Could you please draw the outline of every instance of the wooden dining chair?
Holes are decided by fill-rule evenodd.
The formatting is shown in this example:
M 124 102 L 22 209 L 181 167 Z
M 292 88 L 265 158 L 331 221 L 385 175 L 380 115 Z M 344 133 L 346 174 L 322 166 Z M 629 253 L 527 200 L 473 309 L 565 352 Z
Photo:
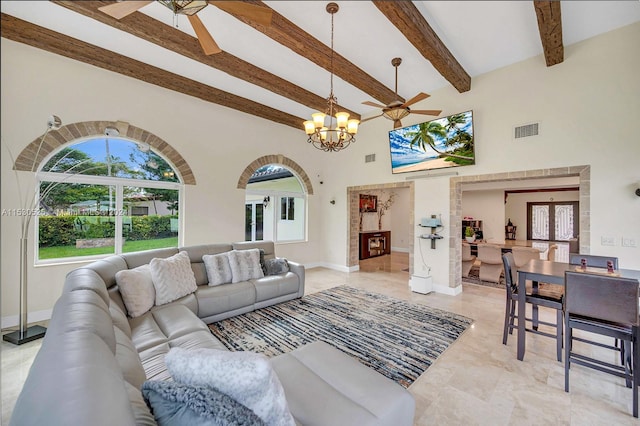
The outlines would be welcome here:
M 638 280 L 605 275 L 566 271 L 565 276 L 565 297 L 564 301 L 565 319 L 565 391 L 569 392 L 569 371 L 572 363 L 580 365 L 620 377 L 625 378 L 627 387 L 631 387 L 633 396 L 633 416 L 638 418 L 638 390 L 640 375 L 640 328 L 639 307 L 640 289 Z M 611 337 L 620 340 L 626 348 L 622 366 L 575 352 L 573 346 L 573 341 L 579 341 L 620 352 L 620 348 L 573 336 L 574 329 Z
M 544 307 L 556 310 L 556 323 L 547 322 L 536 319 L 536 324 L 542 324 L 548 326 L 555 327 L 556 331 L 554 334 L 532 328 L 525 328 L 526 331 L 556 339 L 557 360 L 562 362 L 563 333 L 563 291 L 554 291 L 552 286 L 539 287 L 535 293 L 532 286 L 527 286 L 526 303 L 531 304 L 532 308 Z M 504 267 L 504 272 L 506 287 L 506 302 L 503 332 L 503 344 L 507 344 L 508 334 L 512 334 L 513 329 L 517 329 L 519 325 L 515 325 L 518 297 L 518 286 L 515 279 L 516 273 L 515 265 L 512 253 L 506 253 L 502 256 Z M 532 318 L 525 318 L 525 321 L 534 322 Z
M 551 244 L 548 249 L 547 256 L 547 260 L 552 261 L 556 261 L 556 254 L 559 247 L 558 244 Z
M 618 258 L 611 256 L 589 255 L 580 254 L 576 253 L 570 253 L 569 258 L 569 264 L 574 265 L 581 265 L 582 258 L 587 261 L 587 267 L 607 268 L 607 261 L 613 261 L 613 269 L 618 269 Z

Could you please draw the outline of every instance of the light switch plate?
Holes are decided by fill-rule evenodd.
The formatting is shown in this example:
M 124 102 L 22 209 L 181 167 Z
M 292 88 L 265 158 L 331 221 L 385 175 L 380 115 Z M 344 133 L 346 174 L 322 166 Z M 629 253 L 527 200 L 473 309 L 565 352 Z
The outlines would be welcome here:
M 625 247 L 637 247 L 637 244 L 635 239 L 631 238 L 623 238 L 622 241 L 622 246 Z
M 615 246 L 615 238 L 613 237 L 608 237 L 602 236 L 601 239 L 601 245 L 604 246 Z

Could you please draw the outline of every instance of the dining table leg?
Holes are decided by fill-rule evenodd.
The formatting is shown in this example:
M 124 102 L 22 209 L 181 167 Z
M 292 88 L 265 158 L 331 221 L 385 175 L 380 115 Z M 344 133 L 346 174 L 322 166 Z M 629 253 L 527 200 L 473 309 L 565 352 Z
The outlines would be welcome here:
M 526 311 L 526 274 L 518 272 L 518 317 L 517 340 L 517 359 L 523 361 L 525 351 L 526 325 L 526 321 L 525 317 Z

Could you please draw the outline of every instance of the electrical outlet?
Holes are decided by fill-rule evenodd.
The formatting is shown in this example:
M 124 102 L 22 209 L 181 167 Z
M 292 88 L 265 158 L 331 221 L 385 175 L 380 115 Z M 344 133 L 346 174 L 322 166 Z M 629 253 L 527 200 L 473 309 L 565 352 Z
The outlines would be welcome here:
M 637 247 L 637 244 L 635 239 L 631 238 L 623 238 L 622 241 L 622 246 L 625 247 Z
M 615 246 L 615 241 L 614 237 L 608 237 L 602 236 L 601 239 L 601 245 L 604 246 Z

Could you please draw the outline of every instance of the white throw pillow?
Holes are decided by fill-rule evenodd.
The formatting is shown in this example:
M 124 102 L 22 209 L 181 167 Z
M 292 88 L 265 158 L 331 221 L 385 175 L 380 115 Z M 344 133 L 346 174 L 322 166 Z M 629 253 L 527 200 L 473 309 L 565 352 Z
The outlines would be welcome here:
M 168 352 L 165 358 L 165 363 L 174 381 L 178 383 L 194 386 L 205 386 L 212 387 L 234 399 L 249 408 L 268 425 L 288 426 L 296 424 L 289 410 L 283 388 L 268 359 L 265 355 L 246 351 L 233 352 L 208 348 L 190 349 L 175 347 Z
M 133 269 L 121 270 L 116 273 L 115 278 L 129 316 L 133 318 L 140 316 L 150 310 L 154 305 L 156 296 L 149 265 L 143 265 Z
M 259 249 L 250 249 L 246 250 L 233 250 L 228 253 L 229 261 L 232 273 L 232 282 L 235 283 L 264 277 L 264 273 L 260 261 L 260 253 Z
M 152 279 L 156 294 L 155 305 L 161 305 L 171 302 L 192 293 L 196 291 L 197 287 L 195 276 L 191 267 L 190 260 L 187 252 L 183 251 L 168 258 L 155 258 L 150 261 L 150 267 Z
M 227 252 L 213 255 L 204 255 L 202 258 L 205 266 L 208 279 L 208 284 L 211 286 L 232 282 L 232 273 Z

